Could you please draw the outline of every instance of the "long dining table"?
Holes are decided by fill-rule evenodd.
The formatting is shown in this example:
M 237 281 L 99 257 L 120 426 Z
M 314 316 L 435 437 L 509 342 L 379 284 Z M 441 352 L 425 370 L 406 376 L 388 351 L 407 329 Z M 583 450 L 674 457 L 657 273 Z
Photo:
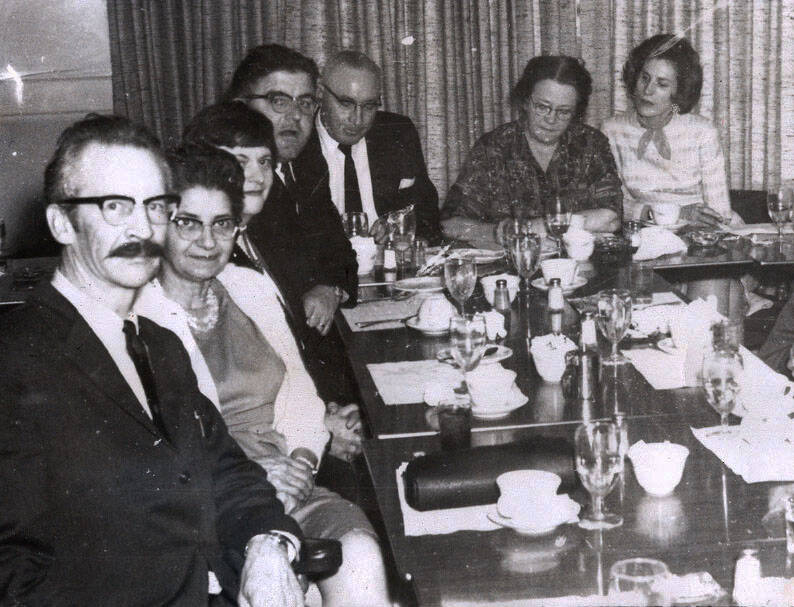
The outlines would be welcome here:
M 702 387 L 655 391 L 630 363 L 619 368 L 618 388 L 594 404 L 566 398 L 559 384 L 546 384 L 538 377 L 527 349 L 527 334 L 548 333 L 546 294 L 532 289 L 528 303 L 519 296 L 514 303 L 506 343 L 514 352 L 502 365 L 517 371 L 517 384 L 529 398 L 528 403 L 501 420 L 473 420 L 472 446 L 495 445 L 538 436 L 563 437 L 572 443 L 575 430 L 582 421 L 610 417 L 618 411 L 625 415 L 630 443 L 670 440 L 687 446 L 690 451 L 681 483 L 668 498 L 651 497 L 640 487 L 628 462 L 618 485 L 605 504 L 623 514 L 624 522 L 619 528 L 590 532 L 573 525 L 561 525 L 554 533 L 537 539 L 509 529 L 418 535 L 406 535 L 398 488 L 397 467 L 420 455 L 441 450 L 433 409 L 421 402 L 396 405 L 385 405 L 366 365 L 385 362 L 431 359 L 448 343 L 445 337 L 426 337 L 407 328 L 354 332 L 343 320 L 339 323 L 361 391 L 363 410 L 372 438 L 364 442 L 364 452 L 397 571 L 411 586 L 418 605 L 470 607 L 489 605 L 538 605 L 554 597 L 606 594 L 610 566 L 617 560 L 638 556 L 662 559 L 675 575 L 707 571 L 727 594 L 703 598 L 699 604 L 729 604 L 735 562 L 743 547 L 758 548 L 764 576 L 793 576 L 791 557 L 787 557 L 783 514 L 776 506 L 782 492 L 794 493 L 794 484 L 769 482 L 747 484 L 695 438 L 691 429 L 718 425 L 720 416 L 707 405 Z M 604 264 L 590 267 L 587 284 L 569 296 L 577 299 L 611 287 L 630 287 L 629 264 Z M 566 303 L 564 332 L 575 336 L 579 322 L 576 308 Z M 580 486 L 570 495 L 585 508 L 590 504 L 588 494 Z M 652 291 L 671 292 L 673 287 L 656 274 Z M 491 273 L 505 268 L 485 268 Z

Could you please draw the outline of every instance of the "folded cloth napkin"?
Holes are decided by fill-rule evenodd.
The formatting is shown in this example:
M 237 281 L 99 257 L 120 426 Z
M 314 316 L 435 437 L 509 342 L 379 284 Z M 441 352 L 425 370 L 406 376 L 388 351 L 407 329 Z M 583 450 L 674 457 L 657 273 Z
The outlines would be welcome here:
M 566 491 L 576 486 L 578 481 L 574 468 L 573 447 L 567 440 L 560 438 L 539 436 L 509 444 L 484 446 L 452 452 L 435 452 L 413 459 L 405 471 L 405 485 L 407 502 L 414 508 L 420 511 L 496 503 L 500 494 L 496 479 L 502 473 L 513 470 L 532 469 L 545 470 L 558 474 L 562 480 L 561 488 Z
M 340 310 L 345 318 L 351 331 L 355 332 L 380 330 L 400 328 L 404 326 L 402 319 L 417 313 L 418 309 L 421 304 L 421 298 L 415 296 L 404 300 L 398 301 L 389 300 L 372 302 L 360 304 L 353 308 L 341 308 Z M 395 319 L 391 322 L 385 322 L 363 328 L 356 326 L 356 322 L 363 322 L 388 319 Z
M 493 310 L 483 313 L 486 325 L 486 331 L 488 339 L 492 341 L 497 339 L 506 337 L 507 333 L 505 329 L 505 318 L 501 313 Z
M 794 481 L 794 421 L 788 418 L 787 422 L 754 420 L 747 422 L 743 421 L 739 426 L 697 428 L 691 428 L 694 436 L 736 474 L 740 476 L 748 483 L 780 481 Z
M 404 532 L 406 536 L 413 536 L 447 534 L 462 530 L 489 531 L 500 527 L 488 519 L 488 512 L 493 509 L 493 505 L 483 505 L 445 509 L 428 512 L 421 512 L 415 509 L 408 504 L 405 497 L 404 476 L 408 463 L 403 461 L 396 471 L 396 480 L 400 504 L 403 517 Z
M 366 366 L 385 405 L 395 405 L 417 403 L 423 402 L 425 387 L 429 384 L 452 387 L 460 384 L 462 380 L 462 375 L 460 371 L 447 364 L 434 360 L 421 360 L 372 364 Z
M 641 230 L 641 243 L 633 258 L 636 261 L 650 260 L 668 254 L 678 253 L 687 250 L 687 246 L 685 242 L 674 233 L 664 228 L 656 226 L 646 227 Z

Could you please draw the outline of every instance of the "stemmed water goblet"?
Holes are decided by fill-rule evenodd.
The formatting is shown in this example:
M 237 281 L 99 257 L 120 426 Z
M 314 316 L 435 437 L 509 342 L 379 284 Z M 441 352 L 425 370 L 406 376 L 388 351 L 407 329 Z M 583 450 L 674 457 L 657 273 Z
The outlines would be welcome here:
M 621 525 L 623 520 L 621 515 L 604 510 L 603 501 L 616 485 L 623 470 L 623 454 L 625 450 L 621 443 L 623 439 L 620 429 L 614 422 L 608 421 L 587 422 L 579 426 L 575 434 L 575 446 L 576 468 L 583 485 L 591 497 L 591 508 L 578 524 L 585 529 L 606 529 Z
M 527 291 L 529 287 L 529 280 L 536 271 L 540 261 L 541 251 L 541 238 L 536 234 L 530 233 L 513 235 L 508 238 L 506 246 L 509 258 L 521 279 L 520 287 L 522 291 Z
M 738 350 L 730 347 L 720 347 L 706 354 L 703 362 L 702 379 L 706 394 L 707 401 L 720 415 L 720 423 L 723 428 L 728 426 L 728 419 L 735 406 L 740 389 L 739 381 L 743 370 L 743 360 Z
M 446 260 L 444 264 L 444 270 L 445 284 L 449 292 L 458 303 L 460 307 L 460 314 L 464 315 L 464 308 L 466 300 L 472 295 L 476 284 L 477 276 L 477 271 L 475 263 L 472 260 L 452 257 Z
M 767 208 L 770 217 L 777 227 L 778 233 L 778 243 L 782 243 L 782 228 L 785 223 L 790 220 L 790 215 L 794 206 L 794 189 L 789 186 L 781 186 L 777 192 L 769 192 L 767 196 Z
M 619 365 L 627 362 L 627 358 L 618 352 L 618 344 L 624 336 L 631 323 L 632 299 L 629 291 L 621 289 L 608 289 L 598 293 L 597 310 L 597 323 L 604 337 L 611 342 L 611 352 L 610 356 L 602 360 L 602 365 Z
M 568 197 L 563 195 L 558 194 L 546 202 L 545 209 L 545 220 L 547 231 L 557 243 L 558 250 L 562 252 L 562 238 L 570 226 L 572 213 Z
M 365 212 L 345 212 L 343 215 L 343 224 L 346 235 L 349 239 L 355 236 L 367 236 L 369 232 L 368 218 Z

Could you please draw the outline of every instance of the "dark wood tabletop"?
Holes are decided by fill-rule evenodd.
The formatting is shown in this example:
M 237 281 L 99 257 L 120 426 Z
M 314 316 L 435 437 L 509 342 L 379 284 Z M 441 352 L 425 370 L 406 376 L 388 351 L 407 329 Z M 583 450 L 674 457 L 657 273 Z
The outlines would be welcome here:
M 704 403 L 693 402 L 689 418 L 676 415 L 628 419 L 629 442 L 669 440 L 683 444 L 690 449 L 682 480 L 672 495 L 662 498 L 651 497 L 640 487 L 627 459 L 623 480 L 606 500 L 606 506 L 623 514 L 623 526 L 605 531 L 585 531 L 574 525 L 564 525 L 548 536 L 533 539 L 506 528 L 487 532 L 461 531 L 445 535 L 405 536 L 394 474 L 400 463 L 409 461 L 415 453 L 438 451 L 438 438 L 428 436 L 366 441 L 364 450 L 398 571 L 413 587 L 419 606 L 451 605 L 460 600 L 499 605 L 514 599 L 602 593 L 608 583 L 608 569 L 616 560 L 638 556 L 662 559 L 674 574 L 708 571 L 725 590 L 731 592 L 734 563 L 743 547 L 759 548 L 764 576 L 791 575 L 791 564 L 787 562 L 783 513 L 770 513 L 770 506 L 785 483 L 746 483 L 727 468 L 695 439 L 689 428 L 715 424 Z M 486 432 L 473 436 L 474 444 L 493 444 L 536 436 L 561 436 L 572 440 L 576 425 L 551 426 Z M 585 508 L 590 502 L 586 493 L 581 487 L 569 494 Z

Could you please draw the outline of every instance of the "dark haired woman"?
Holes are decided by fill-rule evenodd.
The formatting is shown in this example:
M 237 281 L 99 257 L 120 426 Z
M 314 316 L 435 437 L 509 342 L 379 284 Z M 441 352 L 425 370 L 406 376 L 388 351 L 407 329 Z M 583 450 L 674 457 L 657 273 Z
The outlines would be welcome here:
M 644 218 L 650 205 L 656 202 L 673 202 L 681 206 L 681 220 L 712 226 L 741 220 L 731 212 L 725 168 L 725 161 L 716 129 L 708 119 L 690 112 L 701 97 L 702 69 L 698 54 L 687 40 L 670 34 L 659 34 L 648 39 L 632 50 L 623 68 L 623 80 L 632 102 L 632 110 L 607 120 L 604 127 L 623 182 L 624 198 L 624 215 L 628 218 Z M 742 316 L 746 300 L 738 282 L 724 279 L 690 281 L 685 287 L 690 298 L 704 297 L 710 294 L 716 294 L 720 311 L 733 317 Z
M 649 38 L 632 50 L 623 70 L 623 80 L 632 102 L 632 109 L 608 120 L 604 126 L 624 185 L 624 213 L 627 218 L 640 218 L 653 202 L 674 202 L 681 206 L 682 219 L 713 225 L 731 220 L 731 213 L 723 154 L 716 129 L 709 120 L 691 112 L 701 96 L 702 70 L 698 54 L 687 40 L 665 33 Z
M 442 225 L 446 236 L 466 240 L 478 246 L 495 246 L 495 225 L 503 220 L 518 215 L 533 219 L 533 229 L 539 233 L 545 233 L 543 218 L 545 201 L 563 191 L 573 192 L 574 211 L 582 217 L 586 229 L 593 231 L 615 231 L 620 225 L 622 208 L 620 182 L 607 139 L 600 131 L 581 123 L 592 87 L 591 76 L 578 60 L 565 56 L 540 56 L 530 60 L 511 94 L 511 101 L 519 109 L 520 117 L 517 121 L 502 125 L 481 137 L 473 147 L 463 168 L 449 193 L 442 211 Z

